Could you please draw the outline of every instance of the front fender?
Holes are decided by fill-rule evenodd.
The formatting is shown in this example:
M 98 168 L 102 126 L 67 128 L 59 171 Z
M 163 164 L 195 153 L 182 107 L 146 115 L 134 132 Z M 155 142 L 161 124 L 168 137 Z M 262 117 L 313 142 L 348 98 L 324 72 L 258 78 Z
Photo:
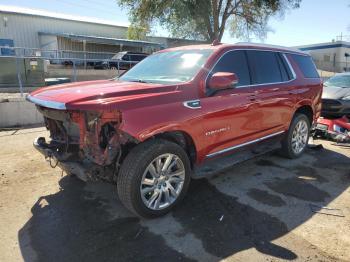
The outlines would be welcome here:
M 196 147 L 197 148 L 201 148 L 201 136 L 203 133 L 201 109 L 193 109 L 187 108 L 180 102 L 170 104 L 155 106 L 144 108 L 122 111 L 122 122 L 119 129 L 127 133 L 139 141 L 142 142 L 155 135 L 166 132 L 177 131 L 181 131 L 187 133 L 192 139 Z

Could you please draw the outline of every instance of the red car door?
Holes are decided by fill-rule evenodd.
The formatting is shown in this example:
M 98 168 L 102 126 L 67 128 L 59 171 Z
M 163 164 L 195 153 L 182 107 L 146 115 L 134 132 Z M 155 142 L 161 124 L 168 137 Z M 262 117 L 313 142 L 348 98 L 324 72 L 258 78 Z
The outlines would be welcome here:
M 213 94 L 209 93 L 207 97 L 201 99 L 201 106 L 204 113 L 202 124 L 204 132 L 203 133 L 206 153 L 207 157 L 215 156 L 230 150 L 230 148 L 247 142 L 257 137 L 261 129 L 261 120 L 262 114 L 256 99 L 254 92 L 250 87 L 251 79 L 245 51 L 241 50 L 233 50 L 224 54 L 210 72 L 208 78 L 213 74 L 217 72 L 232 72 L 236 74 L 238 78 L 238 83 L 235 88 L 228 89 L 219 91 Z
M 284 130 L 288 127 L 293 110 L 294 104 L 293 96 L 289 94 L 293 87 L 293 73 L 287 62 L 284 55 L 280 53 L 271 51 L 266 51 L 248 50 L 247 55 L 252 74 L 252 80 L 251 91 L 255 94 L 258 105 L 261 118 L 261 135 L 269 135 Z

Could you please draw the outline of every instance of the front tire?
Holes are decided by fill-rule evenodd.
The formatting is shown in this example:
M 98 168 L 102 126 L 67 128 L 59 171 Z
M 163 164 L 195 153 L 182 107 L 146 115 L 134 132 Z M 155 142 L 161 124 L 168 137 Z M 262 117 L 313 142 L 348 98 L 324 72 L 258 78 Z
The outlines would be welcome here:
M 310 122 L 307 116 L 303 114 L 296 114 L 293 119 L 289 128 L 288 132 L 282 141 L 282 147 L 281 151 L 282 155 L 288 158 L 293 159 L 300 157 L 306 149 L 309 138 L 310 130 Z
M 189 186 L 191 169 L 190 162 L 186 153 L 179 145 L 162 139 L 158 139 L 145 142 L 136 146 L 126 157 L 121 167 L 118 177 L 117 184 L 118 194 L 121 201 L 128 209 L 137 215 L 143 217 L 155 217 L 164 215 L 182 200 Z

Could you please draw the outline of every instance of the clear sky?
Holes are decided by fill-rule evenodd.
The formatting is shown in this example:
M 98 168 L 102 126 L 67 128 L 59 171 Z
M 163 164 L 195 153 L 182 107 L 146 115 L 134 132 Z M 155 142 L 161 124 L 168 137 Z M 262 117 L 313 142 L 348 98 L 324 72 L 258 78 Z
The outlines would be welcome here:
M 300 8 L 287 12 L 283 18 L 274 17 L 269 20 L 269 27 L 274 31 L 268 33 L 267 37 L 264 41 L 265 43 L 289 46 L 326 42 L 330 41 L 342 33 L 345 35 L 350 35 L 350 0 L 302 0 Z M 98 18 L 126 24 L 128 21 L 128 15 L 127 10 L 119 8 L 115 0 L 34 0 L 0 0 L 0 5 L 8 5 L 47 10 L 55 12 Z M 234 39 L 227 33 L 223 37 L 223 42 L 230 43 L 240 41 L 240 39 Z M 167 30 L 159 28 L 156 32 L 157 35 L 167 36 Z M 253 39 L 255 43 L 261 40 Z

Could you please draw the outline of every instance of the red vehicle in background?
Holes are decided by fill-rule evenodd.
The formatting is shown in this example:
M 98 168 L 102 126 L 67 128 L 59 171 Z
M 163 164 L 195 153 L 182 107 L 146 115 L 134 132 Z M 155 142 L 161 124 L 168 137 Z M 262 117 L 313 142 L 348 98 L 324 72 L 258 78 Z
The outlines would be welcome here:
M 143 60 L 117 79 L 66 84 L 39 89 L 26 98 L 35 104 L 44 117 L 50 136 L 49 143 L 42 136 L 34 142 L 35 147 L 47 158 L 54 162 L 69 174 L 74 174 L 85 180 L 104 180 L 117 184 L 118 194 L 125 206 L 138 215 L 148 217 L 163 215 L 183 199 L 191 179 L 211 175 L 215 169 L 236 163 L 278 147 L 285 156 L 291 158 L 299 157 L 305 150 L 312 125 L 320 115 L 321 105 L 322 83 L 310 56 L 297 50 L 272 46 L 249 44 L 215 44 L 180 47 L 160 51 Z
M 317 136 L 321 137 L 335 141 L 341 143 L 350 143 L 350 121 L 348 117 L 344 116 L 340 118 L 328 118 L 320 117 L 317 121 L 317 122 L 315 133 L 316 138 Z
M 336 74 L 325 82 L 322 97 L 322 107 L 321 116 L 317 121 L 315 133 L 315 137 L 320 137 L 332 140 L 342 143 L 350 143 L 350 74 L 348 71 L 347 73 L 340 73 Z

